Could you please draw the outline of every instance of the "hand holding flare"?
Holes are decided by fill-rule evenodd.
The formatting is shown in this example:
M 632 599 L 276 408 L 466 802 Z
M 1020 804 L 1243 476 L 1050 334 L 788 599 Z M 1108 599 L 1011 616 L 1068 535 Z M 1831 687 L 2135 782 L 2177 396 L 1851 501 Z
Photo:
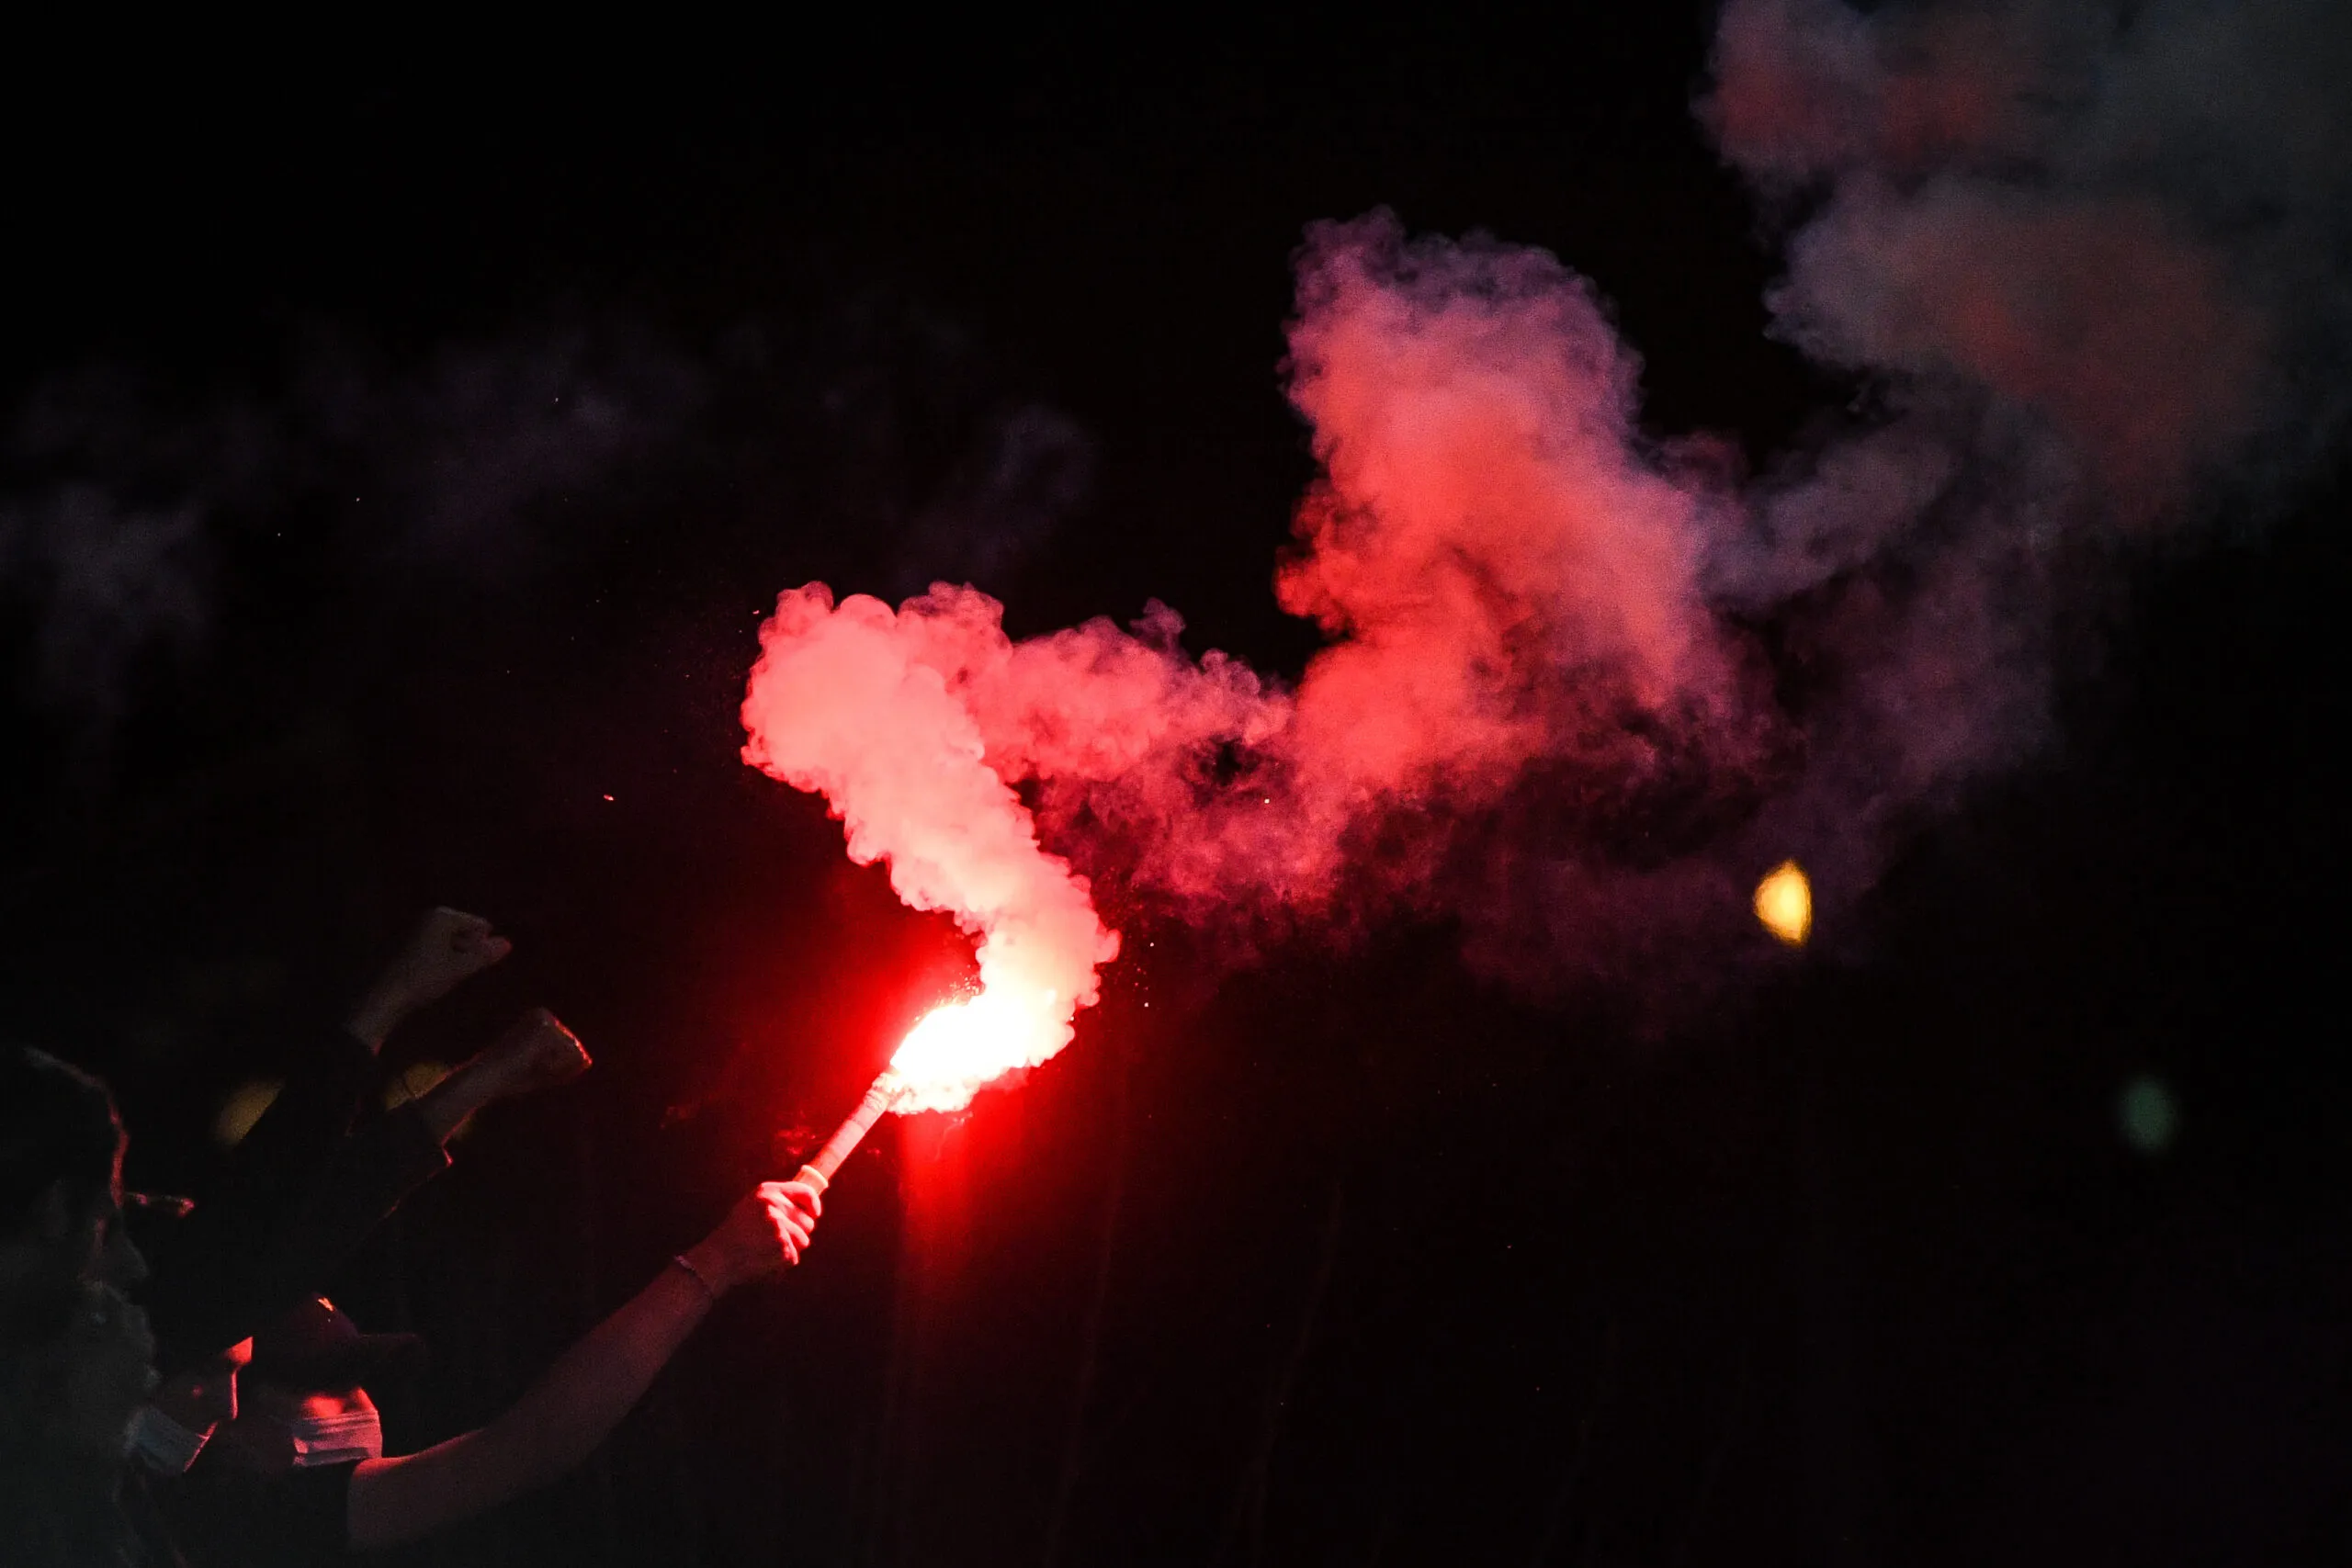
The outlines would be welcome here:
M 859 1105 L 799 1171 L 796 1179 L 820 1193 L 829 1187 L 831 1178 L 883 1113 L 892 1108 L 905 1089 L 893 1070 L 886 1070 L 874 1082 Z

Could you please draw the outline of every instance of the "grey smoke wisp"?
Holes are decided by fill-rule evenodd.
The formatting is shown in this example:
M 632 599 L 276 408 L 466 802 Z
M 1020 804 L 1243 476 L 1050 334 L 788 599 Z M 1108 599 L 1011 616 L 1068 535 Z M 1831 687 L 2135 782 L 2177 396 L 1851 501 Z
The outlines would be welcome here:
M 960 576 L 994 583 L 1021 570 L 1089 493 L 1091 440 L 1067 414 L 1000 386 L 982 347 L 942 321 L 876 295 L 831 306 L 783 328 L 743 322 L 705 352 L 619 319 L 601 319 L 444 343 L 398 361 L 353 336 L 316 329 L 241 386 L 193 388 L 127 367 L 99 367 L 50 378 L 0 419 L 0 592 L 23 632 L 16 661 L 27 694 L 91 737 L 103 738 L 134 704 L 142 674 L 190 669 L 237 613 L 224 604 L 239 577 L 299 560 L 309 590 L 364 604 L 390 594 L 506 593 L 559 570 L 594 567 L 628 535 L 672 526 L 683 506 L 709 532 L 713 499 L 772 530 L 778 519 L 901 559 L 916 550 Z
M 299 355 L 277 390 L 185 395 L 128 370 L 95 368 L 40 386 L 0 434 L 8 476 L 0 488 L 0 586 L 32 628 L 29 694 L 100 734 L 120 716 L 141 664 L 196 654 L 219 620 L 223 558 L 259 540 L 277 540 L 363 575 L 394 571 L 479 578 L 511 571 L 558 543 L 548 504 L 571 491 L 612 484 L 623 468 L 673 434 L 696 400 L 696 377 L 681 359 L 642 344 L 570 333 L 450 347 L 405 370 L 375 369 L 349 347 L 316 342 Z

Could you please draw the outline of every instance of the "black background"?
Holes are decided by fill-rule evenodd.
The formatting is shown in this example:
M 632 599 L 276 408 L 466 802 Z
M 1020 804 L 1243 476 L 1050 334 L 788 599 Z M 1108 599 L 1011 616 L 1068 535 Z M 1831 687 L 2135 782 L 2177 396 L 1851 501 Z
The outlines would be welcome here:
M 199 73 L 22 61 L 6 122 L 12 274 L 5 391 L 19 412 L 95 373 L 137 389 L 126 430 L 197 429 L 220 407 L 298 410 L 318 355 L 401 383 L 467 346 L 588 341 L 605 363 L 689 367 L 674 424 L 587 486 L 533 494 L 470 562 L 409 560 L 333 463 L 216 506 L 205 634 L 142 657 L 103 715 L 39 689 L 29 601 L 13 602 L 0 1023 L 108 1073 L 133 1127 L 133 1181 L 202 1190 L 216 1108 L 307 1018 L 334 1015 L 424 904 L 481 909 L 516 938 L 516 957 L 393 1043 L 393 1060 L 451 1060 L 525 1002 L 553 1004 L 599 1056 L 582 1084 L 488 1117 L 336 1292 L 366 1325 L 425 1332 L 434 1371 L 382 1394 L 395 1448 L 476 1424 L 852 1101 L 905 1023 L 966 971 L 967 942 L 845 861 L 823 809 L 741 766 L 733 709 L 775 592 L 820 576 L 843 592 L 920 588 L 922 525 L 1007 410 L 1057 409 L 1093 452 L 1087 499 L 986 580 L 1019 635 L 1166 599 L 1210 645 L 1295 674 L 1313 638 L 1274 611 L 1267 580 L 1311 463 L 1275 374 L 1302 226 L 1388 203 L 1413 227 L 1543 244 L 1595 279 L 1645 359 L 1651 428 L 1725 430 L 1763 454 L 1842 392 L 1762 336 L 1771 249 L 1691 119 L 1711 18 L 1674 6 L 1563 12 L 1540 32 L 1260 25 L 1221 36 L 920 34 L 910 14 L 853 41 L 705 39 L 693 67 L 411 69 L 371 57 Z M 400 1559 L 421 1562 L 2315 1562 L 2348 1545 L 2345 1096 L 2338 973 L 2341 492 L 2322 491 L 2265 534 L 2136 565 L 2064 690 L 2065 740 L 1919 837 L 1865 908 L 1712 1021 L 1657 1038 L 1605 994 L 1540 1008 L 1471 982 L 1443 930 L 1392 930 L 1345 953 L 1306 941 L 1231 971 L 1139 910 L 1108 909 L 1129 942 L 1069 1054 L 960 1119 L 888 1126 L 843 1173 L 808 1265 L 725 1306 L 580 1476 Z M 2181 1109 L 2177 1140 L 2152 1155 L 2122 1137 L 2119 1096 L 2153 1075 Z M 99 458 L 89 476 L 168 501 L 175 468 Z M 413 451 L 353 460 L 397 500 Z

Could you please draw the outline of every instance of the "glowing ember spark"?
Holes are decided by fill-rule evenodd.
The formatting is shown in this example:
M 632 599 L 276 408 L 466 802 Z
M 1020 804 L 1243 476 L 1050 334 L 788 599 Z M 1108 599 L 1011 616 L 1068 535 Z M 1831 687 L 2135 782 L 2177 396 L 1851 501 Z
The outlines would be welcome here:
M 1803 946 L 1809 935 L 1813 916 L 1813 904 L 1809 879 L 1792 859 L 1774 868 L 1758 886 L 1754 897 L 1754 909 L 1759 920 L 1777 939 L 1792 947 Z

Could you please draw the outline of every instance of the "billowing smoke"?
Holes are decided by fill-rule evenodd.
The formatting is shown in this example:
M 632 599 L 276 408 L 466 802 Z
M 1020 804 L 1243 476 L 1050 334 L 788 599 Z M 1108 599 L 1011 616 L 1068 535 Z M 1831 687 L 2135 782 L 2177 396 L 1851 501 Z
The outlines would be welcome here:
M 2352 231 L 2352 131 L 2338 104 L 2352 38 L 2340 8 L 2314 0 L 2253 0 L 2249 3 L 1894 5 L 1863 16 L 1833 0 L 1734 0 L 1724 15 L 1716 47 L 1717 88 L 1702 110 L 1728 156 L 1775 205 L 1805 212 L 1788 243 L 1789 276 L 1771 299 L 1781 333 L 1824 361 L 1871 373 L 1933 419 L 1951 418 L 1951 395 L 1967 393 L 1989 425 L 1967 445 L 2040 443 L 2055 481 L 2123 527 L 2181 522 L 2195 482 L 2241 462 L 2253 437 L 2309 456 L 2340 435 L 2352 299 L 2344 265 Z
M 785 594 L 763 631 L 763 655 L 752 672 L 742 716 L 751 738 L 744 759 L 788 784 L 826 795 L 845 824 L 851 858 L 862 864 L 887 858 L 893 887 L 912 908 L 948 911 L 979 938 L 976 956 L 983 987 L 1002 1007 L 1010 998 L 1035 1015 L 1010 1066 L 1035 1066 L 1068 1043 L 1074 1010 L 1098 1000 L 1097 969 L 1117 954 L 1119 941 L 1096 917 L 1086 881 L 1040 848 L 1030 812 L 986 761 L 979 728 L 936 669 L 917 661 L 919 643 L 880 601 L 856 595 L 837 607 L 822 584 Z
M 1787 231 L 1787 275 L 1768 298 L 1779 335 L 1859 379 L 1860 412 L 1783 463 L 1747 496 L 1742 526 L 1710 554 L 1710 602 L 1776 631 L 1783 672 L 1802 675 L 1808 766 L 1789 794 L 1794 845 L 1836 844 L 1849 859 L 1846 892 L 1867 883 L 1899 826 L 2049 740 L 2056 634 L 2069 612 L 2095 605 L 2129 552 L 2267 520 L 2341 446 L 2352 322 L 2352 137 L 2336 105 L 2352 51 L 2344 9 L 2306 0 L 2126 5 L 2041 0 L 1892 5 L 1863 14 L 1835 0 L 1733 0 L 1722 17 L 1704 119 Z
M 1731 528 L 1730 502 L 1645 448 L 1634 429 L 1636 369 L 1588 285 L 1544 254 L 1490 243 L 1408 242 L 1392 218 L 1316 229 L 1303 255 L 1290 383 L 1326 472 L 1298 514 L 1299 546 L 1278 574 L 1280 602 L 1331 636 L 1290 690 L 1217 653 L 1187 658 L 1176 614 L 1158 604 L 1127 631 L 1105 620 L 1014 644 L 1001 631 L 1001 605 L 979 591 L 940 584 L 891 616 L 869 601 L 852 601 L 873 681 L 912 680 L 970 727 L 994 782 L 1029 786 L 1047 839 L 1146 903 L 1201 921 L 1349 923 L 1402 908 L 1438 912 L 1550 902 L 1555 921 L 1590 924 L 1628 883 L 1676 874 L 1652 840 L 1703 844 L 1746 810 L 1782 738 L 1758 702 L 1752 657 L 1703 603 L 1709 542 Z M 777 734 L 761 687 L 801 645 L 837 634 L 808 612 L 814 588 L 785 597 L 746 713 L 756 752 Z M 901 809 L 936 779 L 931 814 L 956 810 L 962 786 L 911 757 L 889 787 Z M 1634 841 L 1629 855 L 1574 857 L 1578 834 L 1599 844 L 1621 829 Z M 825 791 L 853 823 L 871 815 L 850 780 Z M 1564 853 L 1539 866 L 1528 851 L 1557 840 Z
M 2346 25 L 2325 6 L 1894 5 L 1863 15 L 1833 0 L 1735 0 L 1724 15 L 1704 119 L 1786 230 L 1787 276 L 1770 297 L 1776 332 L 1857 384 L 1854 406 L 1752 483 L 1735 485 L 1705 443 L 1654 440 L 1638 424 L 1638 367 L 1587 283 L 1546 254 L 1487 240 L 1410 239 L 1389 214 L 1313 228 L 1301 253 L 1288 385 L 1322 466 L 1274 587 L 1330 639 L 1287 689 L 1218 654 L 1187 657 L 1171 610 L 1012 643 L 988 595 L 943 584 L 899 610 L 801 589 L 780 606 L 747 710 L 755 761 L 831 798 L 861 858 L 887 854 L 910 899 L 997 931 L 1009 889 L 1075 886 L 1031 843 L 1025 789 L 1045 841 L 1139 903 L 1201 921 L 1345 923 L 1399 910 L 1458 920 L 1474 961 L 1533 986 L 1631 969 L 1686 976 L 1691 952 L 1717 972 L 1755 878 L 1788 855 L 1807 864 L 1828 913 L 1865 890 L 1908 827 L 2048 739 L 2059 628 L 2069 607 L 2097 600 L 2119 554 L 2224 516 L 2256 517 L 2335 445 L 2346 329 Z M 829 713 L 780 767 L 778 713 L 813 703 Z M 1090 964 L 1104 945 L 1058 902 L 1053 919 Z M 1021 878 L 992 874 L 1009 842 L 1028 857 Z M 949 890 L 978 875 L 991 904 Z

